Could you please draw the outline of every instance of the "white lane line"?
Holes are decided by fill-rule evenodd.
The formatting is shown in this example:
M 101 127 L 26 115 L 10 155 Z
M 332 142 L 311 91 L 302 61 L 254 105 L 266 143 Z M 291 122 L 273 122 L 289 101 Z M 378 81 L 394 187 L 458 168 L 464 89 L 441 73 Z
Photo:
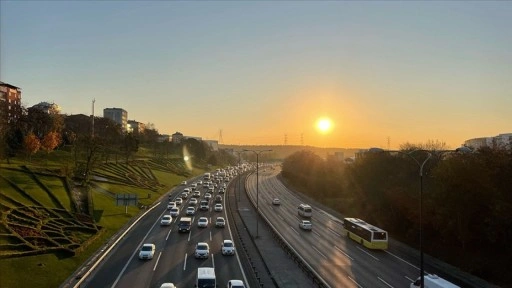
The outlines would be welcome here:
M 185 253 L 184 263 L 183 267 L 183 271 L 187 270 L 186 269 L 187 257 L 187 253 Z
M 173 228 L 171 228 L 168 233 L 165 239 L 167 241 L 171 233 L 172 229 Z
M 160 252 L 158 256 L 155 264 L 153 270 L 154 272 L 156 270 L 159 260 L 162 254 L 162 252 Z
M 326 259 L 328 258 L 315 247 L 313 246 L 311 247 L 319 254 Z
M 416 281 L 407 276 L 404 276 L 404 278 L 405 278 L 411 282 L 411 283 Z
M 215 268 L 215 265 L 214 256 L 212 253 L 211 257 L 212 255 L 212 267 Z
M 339 237 L 341 237 L 341 234 L 338 233 L 334 230 L 330 228 L 327 229 L 332 232 L 334 234 Z
M 209 234 L 210 236 L 209 239 L 211 243 L 212 240 L 212 232 L 210 230 Z
M 361 248 L 356 246 L 356 248 L 363 252 L 369 256 L 373 258 L 378 261 L 380 261 L 378 258 L 372 255 L 366 251 Z
M 354 258 L 349 255 L 340 248 L 336 246 L 333 247 L 339 251 L 339 252 L 343 254 L 351 260 L 354 260 Z
M 360 288 L 363 288 L 360 284 L 355 281 L 352 277 L 348 276 L 347 276 L 350 280 Z
M 312 231 L 313 233 L 319 237 L 322 237 L 318 232 L 314 231 Z
M 190 242 L 192 232 L 190 231 L 187 233 L 189 234 L 188 237 L 188 242 Z
M 288 226 L 297 234 L 300 235 L 300 232 L 299 234 L 297 230 L 295 230 L 292 226 Z
M 391 285 L 382 279 L 383 278 L 377 277 L 378 279 L 379 280 L 389 287 L 392 288 L 393 288 L 395 287 Z
M 385 250 L 383 251 L 385 252 L 400 260 L 414 268 L 416 268 L 417 270 L 421 270 L 418 267 L 405 260 L 394 254 Z

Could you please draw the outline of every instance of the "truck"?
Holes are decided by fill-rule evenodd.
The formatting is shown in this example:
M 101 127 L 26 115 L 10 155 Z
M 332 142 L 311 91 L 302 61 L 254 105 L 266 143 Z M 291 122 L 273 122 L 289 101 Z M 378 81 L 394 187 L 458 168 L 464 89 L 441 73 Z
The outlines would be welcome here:
M 434 274 L 428 274 L 424 276 L 424 284 L 425 288 L 460 288 L 460 287 L 438 276 Z M 416 281 L 410 284 L 410 288 L 419 288 L 421 285 L 420 280 L 421 282 L 421 277 L 418 277 Z
M 191 225 L 192 223 L 192 219 L 189 217 L 181 217 L 179 222 L 178 225 L 178 231 L 181 232 L 190 232 Z

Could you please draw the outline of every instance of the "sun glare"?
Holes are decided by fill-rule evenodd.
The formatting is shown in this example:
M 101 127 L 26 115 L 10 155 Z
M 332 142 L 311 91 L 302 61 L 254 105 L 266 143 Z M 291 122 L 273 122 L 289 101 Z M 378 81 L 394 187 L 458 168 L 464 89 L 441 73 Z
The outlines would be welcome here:
M 321 133 L 325 133 L 329 132 L 332 126 L 331 120 L 327 118 L 322 118 L 317 121 L 317 128 Z

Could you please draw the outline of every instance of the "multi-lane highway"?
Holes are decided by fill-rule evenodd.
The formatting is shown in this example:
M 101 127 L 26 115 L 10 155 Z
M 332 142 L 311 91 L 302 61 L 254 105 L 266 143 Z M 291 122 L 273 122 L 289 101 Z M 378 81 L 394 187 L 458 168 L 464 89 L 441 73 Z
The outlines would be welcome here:
M 174 217 L 170 226 L 160 226 L 160 220 L 162 216 L 169 213 L 167 206 L 168 201 L 174 201 L 183 191 L 187 186 L 183 185 L 176 189 L 167 197 L 148 210 L 147 214 L 138 221 L 129 231 L 88 278 L 81 287 L 160 287 L 161 283 L 170 282 L 180 287 L 195 287 L 197 267 L 212 267 L 216 268 L 217 287 L 224 287 L 229 279 L 240 279 L 247 283 L 246 278 L 242 270 L 238 255 L 226 256 L 221 254 L 221 243 L 226 239 L 232 239 L 232 234 L 226 211 L 217 212 L 213 210 L 215 196 L 219 194 L 219 189 L 215 189 L 214 195 L 209 202 L 210 208 L 206 211 L 198 210 L 194 216 L 189 216 L 193 219 L 190 233 L 178 233 L 177 221 L 185 215 L 185 211 L 189 204 L 191 194 L 180 206 L 180 212 L 178 217 Z M 140 260 L 138 256 L 139 250 L 144 243 L 151 243 L 157 245 L 153 260 Z M 198 242 L 207 242 L 210 247 L 210 256 L 206 259 L 198 259 L 194 258 L 195 246 Z M 199 217 L 207 217 L 209 221 L 208 227 L 204 228 L 197 227 L 197 221 Z M 224 217 L 227 222 L 225 228 L 215 227 L 215 219 L 219 216 Z M 200 186 L 199 190 L 203 199 L 206 190 Z M 221 203 L 225 206 L 226 201 L 224 196 Z M 199 203 L 194 207 L 199 208 Z
M 312 203 L 307 203 L 313 205 L 313 214 L 312 219 L 313 227 L 312 231 L 305 231 L 299 228 L 299 218 L 296 207 L 305 202 L 281 183 L 277 177 L 280 169 L 260 168 L 259 173 L 259 192 L 257 193 L 255 175 L 250 176 L 247 181 L 247 189 L 254 202 L 258 202 L 260 213 L 262 213 L 281 236 L 323 280 L 326 286 L 339 287 L 408 287 L 419 274 L 419 268 L 412 264 L 413 260 L 408 260 L 389 251 L 376 251 L 370 250 L 349 239 L 343 235 L 342 220 L 321 210 Z M 280 199 L 281 205 L 273 205 L 271 200 L 276 197 Z M 258 195 L 259 200 L 255 201 Z

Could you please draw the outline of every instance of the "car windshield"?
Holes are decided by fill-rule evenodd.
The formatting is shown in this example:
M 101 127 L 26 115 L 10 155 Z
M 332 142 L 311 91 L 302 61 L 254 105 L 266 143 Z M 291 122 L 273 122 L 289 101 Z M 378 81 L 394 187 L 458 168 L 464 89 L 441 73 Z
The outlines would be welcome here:
M 232 247 L 233 245 L 233 243 L 227 242 L 225 242 L 224 245 L 224 247 Z
M 143 246 L 141 250 L 144 251 L 151 251 L 152 249 L 152 247 L 150 246 Z
M 207 250 L 207 246 L 205 245 L 198 245 L 197 248 L 199 250 Z

